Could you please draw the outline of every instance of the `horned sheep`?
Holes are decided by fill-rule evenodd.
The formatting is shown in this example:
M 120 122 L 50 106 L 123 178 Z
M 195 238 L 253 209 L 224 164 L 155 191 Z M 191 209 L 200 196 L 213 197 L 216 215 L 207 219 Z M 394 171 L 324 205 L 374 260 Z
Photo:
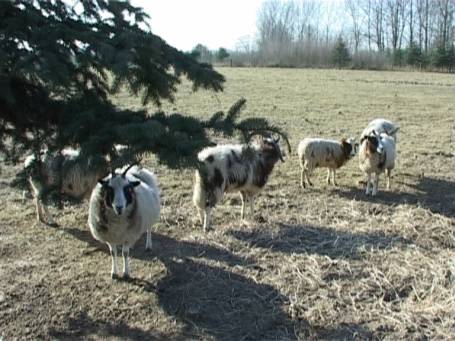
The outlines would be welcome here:
M 135 166 L 131 166 L 120 172 L 114 172 L 99 182 L 93 190 L 90 199 L 88 223 L 92 234 L 95 239 L 108 244 L 112 260 L 111 275 L 113 279 L 117 278 L 117 247 L 122 245 L 123 266 L 123 279 L 129 279 L 129 250 L 145 231 L 147 233 L 146 244 L 146 249 L 150 249 L 152 245 L 151 238 L 151 226 L 159 220 L 160 206 L 159 188 L 154 174 L 149 170 Z
M 52 153 L 48 151 L 43 151 L 40 155 L 39 160 L 33 155 L 28 156 L 24 162 L 24 167 L 27 173 L 27 179 L 31 188 L 35 203 L 38 222 L 39 221 L 52 226 L 57 225 L 49 213 L 46 203 L 47 195 L 54 189 L 63 194 L 76 199 L 88 199 L 92 190 L 96 185 L 98 180 L 108 174 L 108 165 L 106 160 L 102 157 L 91 157 L 85 158 L 81 157 L 79 150 L 67 148 L 59 152 Z
M 396 144 L 394 138 L 385 133 L 380 134 L 373 129 L 368 135 L 362 137 L 359 155 L 359 165 L 361 170 L 365 172 L 366 176 L 366 194 L 368 195 L 371 191 L 371 195 L 376 195 L 378 191 L 378 187 L 379 175 L 384 172 L 387 178 L 387 189 L 390 189 L 390 183 L 391 173 L 395 166 L 396 152 Z M 372 181 L 371 177 L 372 173 L 374 176 Z M 371 187 L 371 181 L 373 183 L 372 190 Z
M 340 142 L 333 140 L 318 138 L 304 138 L 299 144 L 297 150 L 301 168 L 301 187 L 305 188 L 307 184 L 313 186 L 309 178 L 315 168 L 322 167 L 328 167 L 327 182 L 329 185 L 332 177 L 332 184 L 337 185 L 335 178 L 336 170 L 342 166 L 356 154 L 358 147 L 358 143 L 356 143 L 354 138 L 347 139 L 343 138 Z
M 259 142 L 251 145 L 245 144 L 221 145 L 204 149 L 197 155 L 201 164 L 195 174 L 193 202 L 197 208 L 205 232 L 210 228 L 211 211 L 222 198 L 226 192 L 240 192 L 242 201 L 241 218 L 245 219 L 245 205 L 248 200 L 252 217 L 254 213 L 254 198 L 264 187 L 275 165 L 279 160 L 284 161 L 282 152 L 279 145 L 279 138 L 265 137 Z
M 398 142 L 397 135 L 397 133 L 400 128 L 390 121 L 382 118 L 379 118 L 372 120 L 363 131 L 361 135 L 361 139 L 364 137 L 368 136 L 373 130 L 377 132 L 379 134 L 385 133 L 392 137 L 394 139 L 395 143 Z

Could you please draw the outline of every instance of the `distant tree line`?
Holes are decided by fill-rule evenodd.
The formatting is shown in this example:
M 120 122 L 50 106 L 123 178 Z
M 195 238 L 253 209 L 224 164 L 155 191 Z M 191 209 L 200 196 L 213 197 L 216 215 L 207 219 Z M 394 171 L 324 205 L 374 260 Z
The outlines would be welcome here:
M 200 62 L 213 64 L 216 63 L 224 63 L 230 55 L 226 48 L 221 47 L 215 51 L 210 50 L 209 48 L 201 44 L 197 44 L 190 53 L 193 57 Z
M 230 52 L 234 65 L 297 67 L 346 67 L 362 69 L 381 69 L 397 67 L 409 67 L 438 69 L 445 71 L 455 71 L 455 0 L 345 0 L 343 4 L 324 2 L 313 0 L 266 0 L 258 12 L 257 26 L 258 34 L 255 38 L 245 37 L 241 38 L 235 50 Z

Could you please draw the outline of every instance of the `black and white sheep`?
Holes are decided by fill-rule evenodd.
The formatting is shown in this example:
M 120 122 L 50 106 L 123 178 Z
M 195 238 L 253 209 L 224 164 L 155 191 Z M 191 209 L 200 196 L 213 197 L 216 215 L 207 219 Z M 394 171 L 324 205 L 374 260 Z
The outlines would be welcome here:
M 122 252 L 124 263 L 123 276 L 126 280 L 129 276 L 129 248 L 133 246 L 143 233 L 147 232 L 146 249 L 150 249 L 152 245 L 151 240 L 151 226 L 159 220 L 160 210 L 160 199 L 159 188 L 154 174 L 147 169 L 129 166 L 120 173 L 115 172 L 100 181 L 93 190 L 90 199 L 88 223 L 92 234 L 95 239 L 108 244 L 112 259 L 112 265 L 111 274 L 112 278 L 117 278 L 117 246 L 122 246 Z
M 378 191 L 378 187 L 379 175 L 384 172 L 385 172 L 387 179 L 387 189 L 390 189 L 390 183 L 391 173 L 395 166 L 396 152 L 396 146 L 394 138 L 385 133 L 380 134 L 373 130 L 366 136 L 362 137 L 359 153 L 359 167 L 366 175 L 366 194 L 370 194 L 371 181 L 373 185 L 371 191 L 371 195 L 376 195 Z M 372 182 L 371 175 L 375 174 Z
M 79 150 L 68 148 L 56 153 L 46 152 L 42 152 L 39 160 L 33 155 L 27 157 L 24 163 L 24 166 L 27 172 L 27 179 L 30 185 L 35 203 L 38 222 L 39 221 L 52 226 L 57 225 L 49 213 L 46 203 L 47 196 L 52 190 L 56 190 L 60 193 L 64 194 L 76 199 L 88 199 L 92 190 L 96 185 L 98 180 L 108 174 L 108 162 L 102 157 L 95 157 L 81 158 Z
M 380 134 L 385 133 L 392 137 L 394 139 L 395 143 L 398 142 L 397 137 L 397 133 L 400 128 L 390 121 L 382 118 L 378 118 L 373 120 L 372 120 L 363 131 L 361 135 L 361 139 L 364 137 L 368 136 L 373 130 L 377 132 L 376 133 Z
M 245 216 L 245 205 L 248 200 L 250 207 L 250 213 L 253 217 L 254 211 L 254 196 L 263 189 L 268 180 L 269 176 L 278 160 L 284 161 L 282 152 L 279 145 L 279 138 L 266 137 L 261 142 L 250 145 L 241 144 L 229 145 L 221 145 L 204 149 L 197 155 L 201 165 L 195 174 L 193 202 L 197 208 L 205 231 L 210 228 L 210 217 L 212 208 L 221 200 L 226 192 L 240 192 L 242 200 L 241 216 L 243 220 Z
M 330 180 L 332 176 L 332 184 L 337 186 L 335 178 L 336 170 L 342 166 L 356 154 L 358 147 L 358 143 L 356 143 L 354 138 L 347 139 L 343 138 L 340 142 L 333 140 L 318 138 L 306 138 L 299 142 L 297 150 L 301 168 L 301 187 L 305 188 L 307 184 L 313 186 L 308 176 L 311 175 L 315 168 L 324 167 L 328 168 L 327 183 L 330 184 Z

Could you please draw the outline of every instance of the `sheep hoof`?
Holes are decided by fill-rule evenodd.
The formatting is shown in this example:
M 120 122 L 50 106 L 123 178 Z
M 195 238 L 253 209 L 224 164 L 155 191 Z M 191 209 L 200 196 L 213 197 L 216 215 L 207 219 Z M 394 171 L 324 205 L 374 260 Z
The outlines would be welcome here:
M 128 275 L 130 274 L 123 274 L 122 280 L 125 281 L 130 281 L 131 279 L 132 278 Z
M 112 280 L 118 280 L 119 278 L 119 276 L 115 273 L 111 273 L 111 276 Z
M 48 222 L 47 225 L 51 227 L 59 227 L 59 224 L 55 222 Z

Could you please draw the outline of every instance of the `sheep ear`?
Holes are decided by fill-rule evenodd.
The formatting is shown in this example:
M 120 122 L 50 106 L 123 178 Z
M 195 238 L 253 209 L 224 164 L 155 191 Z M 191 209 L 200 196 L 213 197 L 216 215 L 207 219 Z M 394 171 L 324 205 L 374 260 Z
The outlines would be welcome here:
M 129 182 L 132 187 L 136 187 L 140 185 L 141 182 L 139 181 L 129 181 Z
M 346 138 L 342 138 L 341 140 L 341 144 L 346 144 L 347 143 L 347 139 Z
M 401 127 L 397 127 L 389 134 L 391 135 L 396 134 L 400 128 Z

